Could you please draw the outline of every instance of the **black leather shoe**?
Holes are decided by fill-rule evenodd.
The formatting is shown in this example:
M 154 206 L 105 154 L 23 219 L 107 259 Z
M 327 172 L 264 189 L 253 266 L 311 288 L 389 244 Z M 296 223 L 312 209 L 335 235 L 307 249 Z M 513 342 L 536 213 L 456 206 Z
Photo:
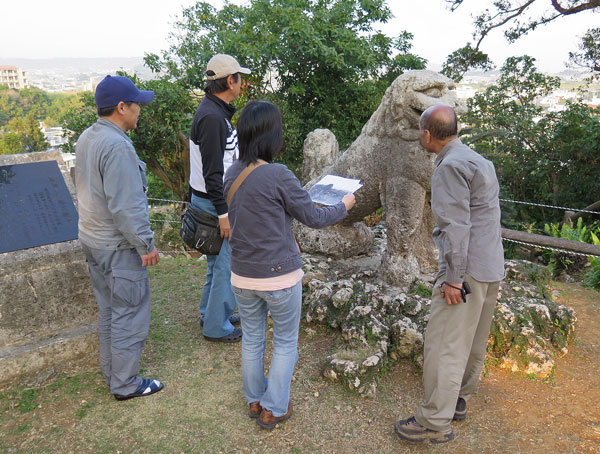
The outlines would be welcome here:
M 466 402 L 463 398 L 459 397 L 456 404 L 455 413 L 453 417 L 453 420 L 463 420 L 466 418 L 467 412 L 467 406 Z
M 238 314 L 234 314 L 229 317 L 229 320 L 232 325 L 239 325 L 241 322 L 240 317 Z M 200 321 L 200 326 L 203 327 L 204 323 L 202 317 Z
M 234 343 L 242 341 L 242 328 L 235 328 L 229 335 L 222 337 L 210 337 L 205 335 L 204 338 L 209 341 L 213 342 Z

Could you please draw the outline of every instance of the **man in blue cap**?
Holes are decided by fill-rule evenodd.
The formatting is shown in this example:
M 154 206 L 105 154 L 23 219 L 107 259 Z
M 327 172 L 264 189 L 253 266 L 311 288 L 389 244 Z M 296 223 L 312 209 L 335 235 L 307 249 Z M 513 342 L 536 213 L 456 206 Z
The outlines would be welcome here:
M 95 100 L 99 117 L 96 123 L 83 132 L 76 144 L 76 182 L 79 217 L 79 238 L 87 260 L 92 283 L 99 310 L 100 366 L 112 393 L 118 401 L 150 395 L 161 390 L 164 385 L 159 380 L 139 377 L 139 360 L 149 328 L 150 318 L 150 289 L 147 268 L 159 262 L 159 256 L 153 241 L 153 233 L 150 227 L 146 195 L 147 183 L 144 164 L 138 157 L 130 139 L 125 132 L 136 128 L 141 104 L 150 102 L 154 97 L 154 91 L 140 91 L 128 77 L 108 75 L 102 80 L 96 89 Z

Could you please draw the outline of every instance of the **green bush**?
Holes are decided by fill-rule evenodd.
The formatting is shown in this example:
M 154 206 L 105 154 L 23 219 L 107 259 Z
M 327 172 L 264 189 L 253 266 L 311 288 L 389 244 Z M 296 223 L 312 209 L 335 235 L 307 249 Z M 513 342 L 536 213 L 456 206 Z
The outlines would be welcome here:
M 587 258 L 563 252 L 545 250 L 542 254 L 545 263 L 547 263 L 554 276 L 558 276 L 562 271 L 580 271 L 587 264 Z M 590 242 L 590 230 L 583 223 L 582 218 L 579 218 L 575 226 L 571 221 L 563 223 L 552 223 L 544 225 L 544 231 L 549 235 L 557 238 L 564 239 L 586 243 Z
M 589 257 L 591 268 L 584 277 L 584 285 L 591 287 L 595 289 L 600 290 L 600 258 Z M 600 245 L 600 241 L 598 237 L 594 232 L 590 232 L 591 243 L 595 245 Z

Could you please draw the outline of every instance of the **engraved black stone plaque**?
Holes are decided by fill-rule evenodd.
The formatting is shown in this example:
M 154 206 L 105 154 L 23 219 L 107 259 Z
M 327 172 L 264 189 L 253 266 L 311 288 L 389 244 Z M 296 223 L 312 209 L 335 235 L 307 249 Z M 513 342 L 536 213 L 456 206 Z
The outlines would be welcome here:
M 30 163 L 0 166 L 0 253 L 29 248 L 76 239 L 78 235 L 78 215 L 56 160 Z

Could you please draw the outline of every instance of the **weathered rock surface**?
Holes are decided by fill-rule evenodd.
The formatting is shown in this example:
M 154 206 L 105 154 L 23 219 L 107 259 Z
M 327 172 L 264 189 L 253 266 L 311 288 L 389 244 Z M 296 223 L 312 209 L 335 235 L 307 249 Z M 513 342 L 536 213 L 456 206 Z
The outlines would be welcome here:
M 319 257 L 304 254 L 306 275 L 304 304 L 306 321 L 325 325 L 340 331 L 342 340 L 337 352 L 327 358 L 323 371 L 324 378 L 344 383 L 347 387 L 365 395 L 373 395 L 376 391 L 378 373 L 387 362 L 403 358 L 422 364 L 424 332 L 429 316 L 431 282 L 417 280 L 410 286 L 400 287 L 388 285 L 378 275 L 377 253 L 373 253 L 371 262 L 365 258 L 325 262 Z M 502 285 L 489 339 L 490 355 L 503 367 L 544 378 L 552 372 L 555 356 L 567 353 L 567 339 L 574 333 L 576 317 L 572 309 L 551 300 L 550 274 L 545 267 L 527 262 L 506 261 L 507 279 Z M 386 246 L 379 225 L 377 239 L 382 249 Z
M 492 327 L 489 344 L 501 367 L 542 377 L 548 376 L 553 370 L 555 357 L 564 355 L 568 352 L 567 341 L 574 332 L 577 319 L 573 309 L 553 301 L 549 286 L 552 273 L 544 267 L 530 262 L 506 261 L 507 279 L 503 284 Z
M 333 132 L 327 129 L 317 129 L 308 134 L 304 142 L 303 153 L 303 169 L 302 171 L 303 181 L 308 181 L 319 176 L 323 169 L 333 164 L 340 155 L 338 142 Z
M 329 256 L 346 258 L 361 253 L 367 253 L 373 246 L 373 238 L 363 230 L 358 221 L 382 207 L 384 219 L 390 228 L 387 248 L 384 252 L 381 271 L 384 279 L 391 283 L 406 284 L 419 277 L 421 270 L 436 266 L 436 254 L 431 237 L 433 218 L 429 207 L 430 191 L 429 187 L 433 166 L 433 155 L 427 153 L 419 143 L 418 124 L 420 114 L 431 105 L 440 104 L 452 105 L 459 113 L 465 111 L 465 106 L 453 93 L 454 83 L 443 75 L 430 71 L 409 71 L 397 78 L 387 90 L 379 107 L 364 126 L 360 135 L 342 155 L 330 166 L 322 170 L 317 177 L 307 184 L 305 188 L 310 188 L 322 175 L 332 174 L 361 180 L 364 186 L 356 193 L 356 205 L 342 224 L 326 229 L 317 234 L 304 226 L 296 225 L 295 230 L 303 250 L 310 253 L 322 253 Z M 308 159 L 316 164 L 317 160 Z

